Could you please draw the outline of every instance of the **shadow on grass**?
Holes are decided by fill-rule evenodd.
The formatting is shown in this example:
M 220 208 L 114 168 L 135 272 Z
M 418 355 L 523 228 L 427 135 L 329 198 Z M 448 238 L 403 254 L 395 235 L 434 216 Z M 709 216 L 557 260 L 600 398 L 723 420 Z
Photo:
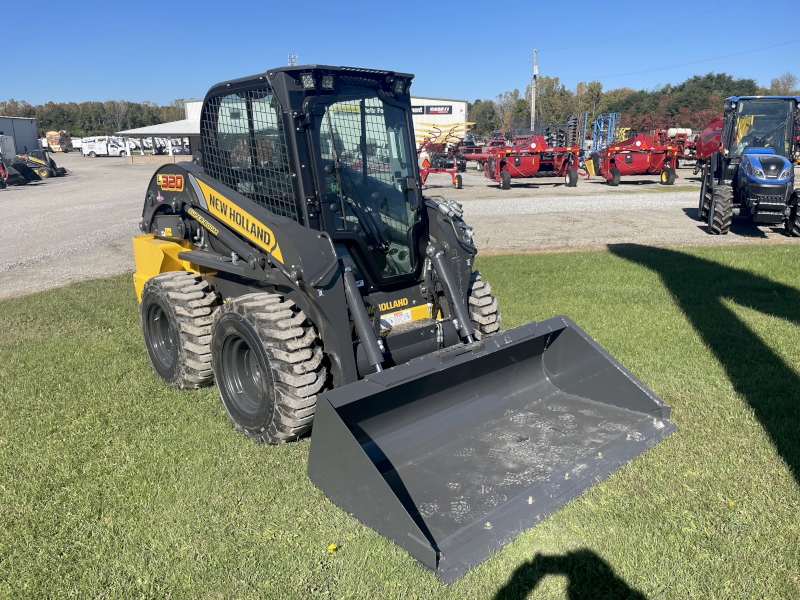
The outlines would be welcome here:
M 567 577 L 567 600 L 646 600 L 646 595 L 632 588 L 615 574 L 611 566 L 595 553 L 585 548 L 559 556 L 537 554 L 534 558 L 518 567 L 505 586 L 498 591 L 493 600 L 520 600 L 533 596 L 536 586 L 548 575 L 562 575 Z
M 726 266 L 673 250 L 636 245 L 612 245 L 609 250 L 617 256 L 645 267 L 658 274 L 704 342 L 722 365 L 736 392 L 744 397 L 799 483 L 800 471 L 800 380 L 792 368 L 733 312 L 721 300 L 728 299 L 757 311 L 784 319 L 800 326 L 800 293 L 796 289 L 740 269 Z

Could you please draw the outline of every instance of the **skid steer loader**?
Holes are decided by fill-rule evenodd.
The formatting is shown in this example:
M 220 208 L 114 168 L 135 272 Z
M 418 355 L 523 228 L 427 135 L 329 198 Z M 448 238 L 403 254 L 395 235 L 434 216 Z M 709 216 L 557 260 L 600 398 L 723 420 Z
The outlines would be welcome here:
M 409 91 L 413 75 L 357 68 L 308 66 L 281 68 L 214 86 L 203 100 L 200 149 L 192 161 L 159 167 L 146 191 L 140 234 L 133 241 L 143 337 L 153 368 L 165 382 L 180 389 L 215 384 L 234 428 L 257 442 L 279 443 L 297 439 L 313 427 L 307 475 L 333 502 L 396 543 L 448 582 L 671 432 L 670 408 L 565 316 L 501 331 L 497 298 L 473 265 L 477 250 L 459 204 L 449 200 L 423 197 L 416 158 Z

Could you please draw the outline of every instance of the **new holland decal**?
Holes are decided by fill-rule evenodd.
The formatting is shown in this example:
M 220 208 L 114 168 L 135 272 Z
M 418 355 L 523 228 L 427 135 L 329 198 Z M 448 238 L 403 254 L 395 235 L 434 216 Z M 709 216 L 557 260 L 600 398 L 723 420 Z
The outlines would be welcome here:
M 227 224 L 234 230 L 271 253 L 273 257 L 282 263 L 283 258 L 278 244 L 271 229 L 203 182 L 198 180 L 199 185 L 205 197 L 210 213 Z
M 176 192 L 182 192 L 184 189 L 184 177 L 179 174 L 157 174 L 157 184 L 162 190 Z

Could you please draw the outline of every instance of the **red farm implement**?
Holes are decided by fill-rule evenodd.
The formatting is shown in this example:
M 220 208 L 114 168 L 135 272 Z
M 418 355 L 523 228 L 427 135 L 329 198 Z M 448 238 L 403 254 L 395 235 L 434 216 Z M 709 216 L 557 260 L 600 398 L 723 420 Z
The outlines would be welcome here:
M 498 146 L 484 149 L 483 160 L 487 163 L 484 172 L 486 177 L 500 183 L 502 189 L 510 189 L 511 179 L 543 177 L 563 177 L 568 187 L 575 187 L 578 179 L 579 146 L 551 147 L 540 134 L 517 139 L 513 147 Z
M 598 175 L 605 179 L 609 186 L 618 186 L 622 176 L 628 176 L 652 174 L 660 175 L 662 185 L 673 185 L 676 178 L 676 163 L 679 152 L 678 146 L 669 144 L 665 145 L 659 143 L 649 136 L 639 133 L 628 139 L 614 143 L 593 154 L 590 167 L 592 174 Z
M 466 167 L 466 161 L 459 148 L 467 129 L 472 123 L 457 123 L 448 125 L 432 124 L 420 124 L 424 127 L 417 134 L 419 166 L 421 182 L 424 186 L 429 174 L 445 173 L 450 174 L 455 189 L 460 189 L 462 185 L 462 178 L 459 173 L 464 171 Z

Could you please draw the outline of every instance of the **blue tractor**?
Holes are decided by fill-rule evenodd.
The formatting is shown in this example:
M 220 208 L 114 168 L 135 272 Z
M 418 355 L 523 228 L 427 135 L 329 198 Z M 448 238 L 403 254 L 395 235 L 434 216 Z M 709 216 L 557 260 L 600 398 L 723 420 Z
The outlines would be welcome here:
M 699 219 L 707 223 L 708 231 L 713 234 L 728 234 L 733 216 L 748 215 L 756 223 L 784 225 L 789 235 L 800 236 L 800 216 L 798 212 L 798 196 L 794 184 L 794 166 L 797 160 L 798 138 L 800 131 L 800 96 L 744 96 L 728 98 L 725 102 L 723 117 L 715 118 L 700 134 L 697 144 L 698 157 L 702 170 L 702 182 L 698 214 Z

